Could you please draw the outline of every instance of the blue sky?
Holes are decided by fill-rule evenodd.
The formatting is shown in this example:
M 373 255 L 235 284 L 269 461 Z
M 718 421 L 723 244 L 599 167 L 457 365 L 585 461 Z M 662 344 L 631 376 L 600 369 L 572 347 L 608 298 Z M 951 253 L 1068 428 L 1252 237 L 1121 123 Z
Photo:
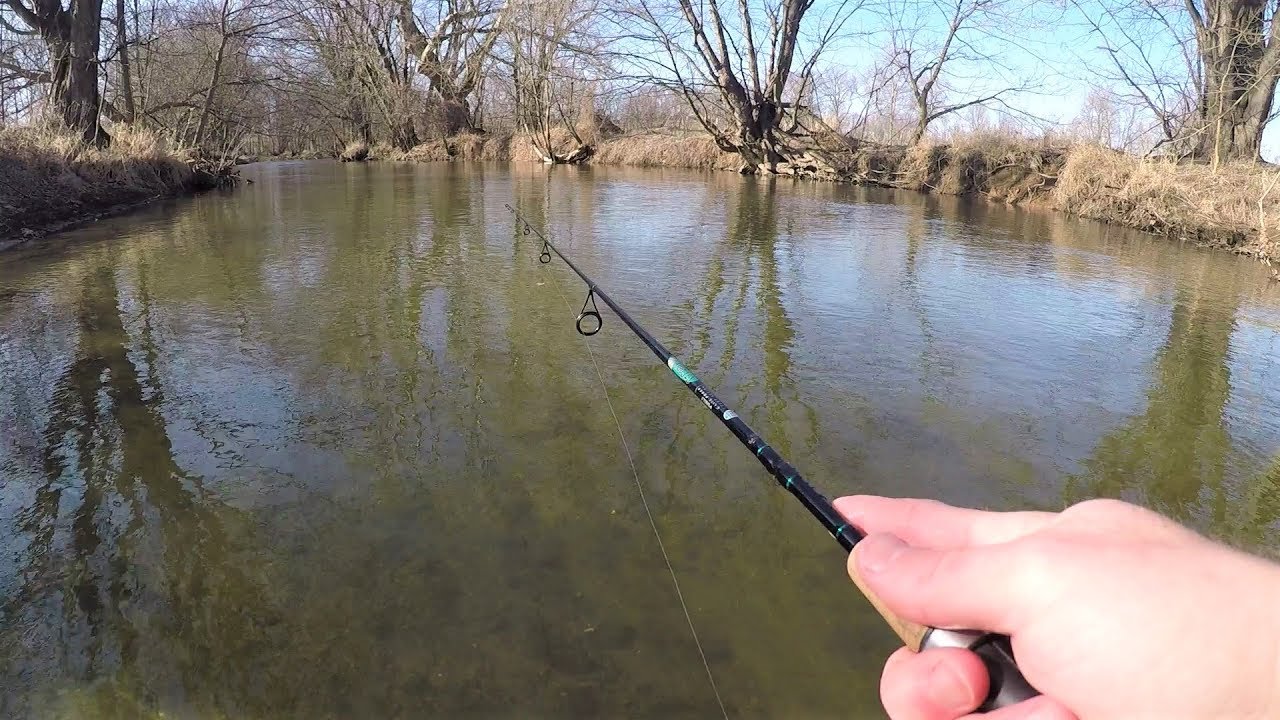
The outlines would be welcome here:
M 967 36 L 975 52 L 995 58 L 1006 70 L 997 69 L 989 62 L 956 62 L 951 81 L 960 100 L 967 93 L 1000 86 L 1002 74 L 1035 81 L 1035 90 L 1008 97 L 1010 107 L 1049 122 L 1067 124 L 1078 116 L 1093 88 L 1114 86 L 1105 75 L 1114 73 L 1114 63 L 1101 47 L 1105 41 L 1090 29 L 1085 13 L 1095 18 L 1102 17 L 1103 0 L 1081 0 L 1077 3 L 996 0 L 1001 7 L 1001 16 L 987 19 L 985 29 L 972 31 Z M 847 28 L 849 37 L 828 54 L 830 63 L 855 70 L 868 68 L 881 58 L 889 44 L 888 21 L 882 11 L 863 8 L 853 16 Z M 1166 30 L 1140 24 L 1126 17 L 1125 29 L 1133 33 L 1161 71 L 1179 72 L 1184 65 L 1174 38 Z M 922 46 L 936 37 L 946 21 L 940 9 L 928 0 L 889 0 L 889 4 L 899 3 L 930 19 L 913 35 Z M 1263 141 L 1263 158 L 1280 162 L 1280 121 L 1272 122 Z M 1112 31 L 1108 35 L 1113 46 L 1124 45 L 1124 37 Z M 811 11 L 820 18 L 822 6 Z M 825 7 L 830 8 L 835 0 L 826 0 Z

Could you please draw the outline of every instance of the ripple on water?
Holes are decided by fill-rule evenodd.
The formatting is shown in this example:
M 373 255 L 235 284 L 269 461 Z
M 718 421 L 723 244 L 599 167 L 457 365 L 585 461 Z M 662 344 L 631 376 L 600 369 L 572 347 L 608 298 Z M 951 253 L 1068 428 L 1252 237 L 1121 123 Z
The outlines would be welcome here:
M 345 715 L 702 716 L 718 712 L 644 515 L 598 377 L 572 324 L 585 290 L 559 261 L 544 266 L 503 205 L 515 204 L 783 453 L 828 493 L 883 492 L 1000 508 L 1047 507 L 1101 495 L 1133 498 L 1251 549 L 1275 549 L 1280 405 L 1274 378 L 1280 306 L 1261 269 L 1235 258 L 1042 212 L 866 188 L 639 169 L 287 163 L 253 166 L 254 186 L 156 207 L 66 234 L 0 262 L 0 591 L 6 599 L 0 637 L 4 714 L 239 716 Z M 603 331 L 590 342 L 722 692 L 736 715 L 827 716 L 878 712 L 875 677 L 894 641 L 843 580 L 839 556 L 807 517 L 608 312 Z

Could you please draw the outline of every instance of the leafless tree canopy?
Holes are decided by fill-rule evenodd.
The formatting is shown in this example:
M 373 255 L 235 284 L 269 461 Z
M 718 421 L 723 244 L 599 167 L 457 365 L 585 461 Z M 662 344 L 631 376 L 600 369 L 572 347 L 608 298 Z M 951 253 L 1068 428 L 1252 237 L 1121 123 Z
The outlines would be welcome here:
M 932 122 L 974 106 L 1000 106 L 1009 96 L 1035 88 L 1035 79 L 1008 66 L 992 48 L 1016 42 L 1011 29 L 1025 24 L 1030 5 L 1015 0 L 890 0 L 886 6 L 889 20 L 890 46 L 888 64 L 892 77 L 907 88 L 914 108 L 914 126 L 910 135 L 910 143 L 920 143 Z M 969 71 L 968 88 L 957 82 L 960 66 Z
M 780 163 L 793 161 L 806 149 L 796 142 L 822 54 L 842 37 L 847 23 L 861 5 L 861 0 L 838 0 L 815 12 L 813 0 L 738 0 L 734 6 L 679 0 L 634 0 L 617 7 L 622 27 L 630 29 L 635 48 L 628 57 L 648 82 L 674 90 L 682 96 L 697 119 L 723 150 L 742 155 L 745 172 L 774 171 Z
M 1265 125 L 1276 115 L 1273 102 L 1280 73 L 1280 25 L 1276 21 L 1280 0 L 1126 0 L 1080 7 L 1111 62 L 1100 76 L 1154 118 L 1162 137 L 1158 144 L 1177 154 L 1215 162 L 1234 159 L 1258 159 Z
M 1025 117 L 1053 70 L 1036 61 L 1031 46 L 1075 47 L 1091 70 L 1075 80 L 1092 86 L 1075 119 L 1055 131 L 1137 152 L 1158 152 L 1216 162 L 1258 158 L 1265 129 L 1276 113 L 1274 98 L 1280 71 L 1280 0 L 1073 0 L 1065 7 L 1085 25 L 1069 42 L 1054 40 L 1053 9 L 1031 0 L 403 0 L 0 0 L 0 123 L 57 122 L 88 143 L 106 144 L 117 124 L 140 124 L 210 154 L 332 152 L 353 140 L 408 149 L 421 142 L 463 132 L 524 131 L 549 163 L 579 160 L 589 155 L 598 127 L 707 132 L 721 149 L 739 155 L 746 172 L 785 172 L 823 167 L 829 142 L 917 143 L 967 123 L 972 109 Z
M 16 73 L 23 79 L 47 83 L 49 96 L 56 106 L 66 126 L 80 133 L 85 142 L 99 144 L 109 142 L 109 137 L 99 125 L 100 108 L 98 59 L 102 30 L 102 0 L 71 0 L 67 8 L 58 0 L 4 0 L 5 7 L 19 22 L 15 23 L 0 14 L 0 22 L 8 32 L 20 35 L 38 35 L 44 45 L 45 67 L 23 67 L 9 61 L 0 68 Z
M 446 133 L 451 134 L 463 129 L 477 129 L 477 123 L 470 103 L 482 81 L 488 59 L 499 34 L 502 17 L 501 8 L 495 0 L 448 0 L 435 8 L 436 19 L 429 35 L 423 29 L 411 0 L 400 0 L 398 22 L 408 50 L 415 58 L 418 72 L 429 81 L 429 92 L 438 99 Z

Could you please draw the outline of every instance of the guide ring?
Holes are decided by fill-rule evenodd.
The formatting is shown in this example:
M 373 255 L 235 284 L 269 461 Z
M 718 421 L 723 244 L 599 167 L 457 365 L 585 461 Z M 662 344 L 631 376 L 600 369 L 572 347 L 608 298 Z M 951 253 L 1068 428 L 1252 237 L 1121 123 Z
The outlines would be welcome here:
M 523 235 L 527 236 L 531 234 L 531 228 L 530 224 L 526 222 L 524 225 Z
M 546 264 L 551 262 L 552 258 L 549 247 L 544 241 L 544 245 L 540 254 L 539 259 L 541 263 Z
M 579 333 L 585 336 L 590 336 L 596 334 L 602 328 L 603 322 L 594 298 L 594 288 L 590 289 L 577 318 L 576 326 Z M 593 329 L 588 322 L 586 327 L 584 327 L 584 321 L 588 318 L 594 318 L 595 324 Z
M 579 314 L 576 323 L 577 331 L 584 336 L 591 336 L 599 332 L 602 327 L 602 319 L 600 313 L 594 310 L 586 310 Z M 596 325 L 592 328 L 584 328 L 584 319 L 593 318 Z

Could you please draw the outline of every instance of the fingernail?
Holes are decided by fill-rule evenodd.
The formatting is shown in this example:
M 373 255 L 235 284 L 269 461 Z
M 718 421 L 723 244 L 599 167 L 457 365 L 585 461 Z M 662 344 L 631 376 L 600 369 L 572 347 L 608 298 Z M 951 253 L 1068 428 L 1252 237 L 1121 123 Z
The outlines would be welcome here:
M 901 540 L 892 534 L 882 533 L 867 537 L 855 546 L 857 558 L 858 567 L 863 574 L 876 574 L 882 572 L 891 566 L 895 560 L 907 547 Z
M 964 676 L 949 663 L 940 661 L 929 672 L 925 692 L 930 701 L 935 707 L 953 712 L 966 713 L 972 711 L 977 703 L 974 691 Z

